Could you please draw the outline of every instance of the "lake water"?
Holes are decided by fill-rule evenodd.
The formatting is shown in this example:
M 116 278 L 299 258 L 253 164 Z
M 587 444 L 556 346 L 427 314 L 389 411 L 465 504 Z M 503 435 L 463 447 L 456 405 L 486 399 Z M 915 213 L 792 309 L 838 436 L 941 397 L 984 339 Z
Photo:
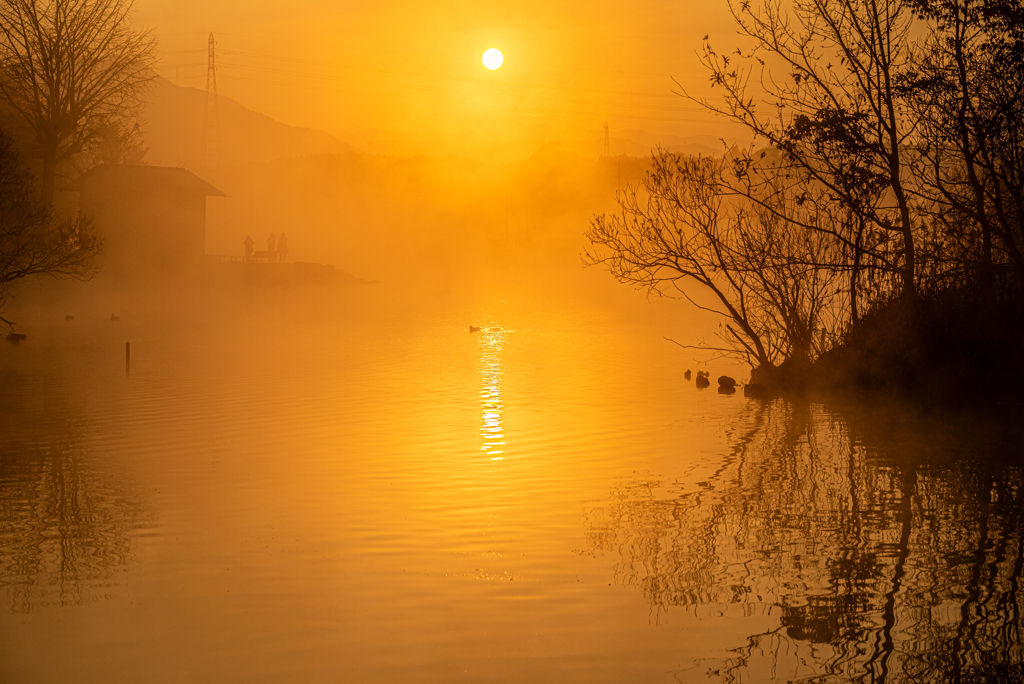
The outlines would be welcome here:
M 1021 675 L 1024 495 L 1019 436 L 1004 419 L 921 415 L 894 404 L 754 400 L 695 388 L 683 371 L 744 372 L 720 360 L 698 367 L 692 353 L 662 339 L 694 340 L 701 321 L 680 304 L 652 303 L 589 272 L 576 276 L 489 277 L 466 282 L 282 292 L 159 302 L 126 295 L 79 307 L 71 322 L 55 309 L 21 316 L 31 337 L 0 352 L 0 681 L 11 684 L 54 682 L 408 682 L 980 681 L 996 673 Z M 132 342 L 130 375 L 125 369 L 124 342 Z

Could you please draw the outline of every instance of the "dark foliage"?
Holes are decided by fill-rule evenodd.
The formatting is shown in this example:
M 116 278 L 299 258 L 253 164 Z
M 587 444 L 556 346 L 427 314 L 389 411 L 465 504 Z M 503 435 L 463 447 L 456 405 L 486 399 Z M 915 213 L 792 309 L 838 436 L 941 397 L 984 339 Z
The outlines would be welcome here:
M 828 385 L 914 396 L 944 403 L 970 402 L 989 397 L 1019 394 L 1018 382 L 1024 377 L 1024 360 L 1019 353 L 1020 341 L 1024 335 L 1024 302 L 1014 298 L 996 299 L 971 296 L 960 289 L 951 289 L 922 298 L 914 307 L 895 302 L 876 307 L 851 332 L 844 345 L 823 356 L 816 365 L 815 380 Z
M 12 139 L 0 132 L 0 315 L 11 292 L 12 285 L 25 278 L 43 275 L 81 279 L 88 279 L 96 273 L 95 258 L 101 246 L 100 240 L 90 229 L 89 223 L 80 217 L 61 219 L 56 216 L 51 207 L 38 201 L 35 181 L 21 164 Z M 2 321 L 13 328 L 13 323 L 1 317 Z

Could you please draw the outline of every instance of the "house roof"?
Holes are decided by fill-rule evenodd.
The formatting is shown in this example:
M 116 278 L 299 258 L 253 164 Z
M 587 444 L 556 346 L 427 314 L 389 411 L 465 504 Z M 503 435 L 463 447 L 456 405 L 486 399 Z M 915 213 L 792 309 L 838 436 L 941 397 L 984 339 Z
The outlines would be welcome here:
M 103 188 L 120 187 L 125 189 L 156 188 L 179 192 L 183 194 L 200 194 L 206 196 L 228 197 L 226 194 L 190 171 L 179 167 L 104 164 L 87 171 L 62 189 L 64 191 L 80 192 Z

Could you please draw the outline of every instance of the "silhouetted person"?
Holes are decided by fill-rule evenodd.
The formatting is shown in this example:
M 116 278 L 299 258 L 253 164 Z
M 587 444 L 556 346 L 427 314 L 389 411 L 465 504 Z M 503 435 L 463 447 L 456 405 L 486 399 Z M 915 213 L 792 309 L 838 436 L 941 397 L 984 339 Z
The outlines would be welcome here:
M 251 237 L 252 236 L 247 235 L 244 244 L 245 261 L 251 261 L 253 252 L 254 244 L 255 244 Z
M 276 241 L 274 233 L 271 233 L 268 238 L 267 245 L 268 261 L 273 262 L 275 255 L 275 247 Z
M 282 233 L 278 239 L 277 244 L 277 250 L 279 257 L 280 262 L 283 263 L 286 261 L 288 250 L 288 244 L 286 236 Z

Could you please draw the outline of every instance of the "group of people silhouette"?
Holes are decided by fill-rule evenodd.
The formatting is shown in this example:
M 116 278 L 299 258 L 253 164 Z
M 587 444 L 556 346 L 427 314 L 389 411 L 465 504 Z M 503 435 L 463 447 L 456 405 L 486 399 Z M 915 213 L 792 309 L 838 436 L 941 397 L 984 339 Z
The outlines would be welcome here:
M 249 262 L 264 258 L 271 262 L 285 263 L 288 251 L 288 244 L 286 236 L 282 233 L 279 237 L 275 238 L 274 233 L 271 233 L 267 240 L 267 248 L 266 252 L 253 250 L 255 243 L 248 234 L 244 242 L 245 254 L 245 261 Z

